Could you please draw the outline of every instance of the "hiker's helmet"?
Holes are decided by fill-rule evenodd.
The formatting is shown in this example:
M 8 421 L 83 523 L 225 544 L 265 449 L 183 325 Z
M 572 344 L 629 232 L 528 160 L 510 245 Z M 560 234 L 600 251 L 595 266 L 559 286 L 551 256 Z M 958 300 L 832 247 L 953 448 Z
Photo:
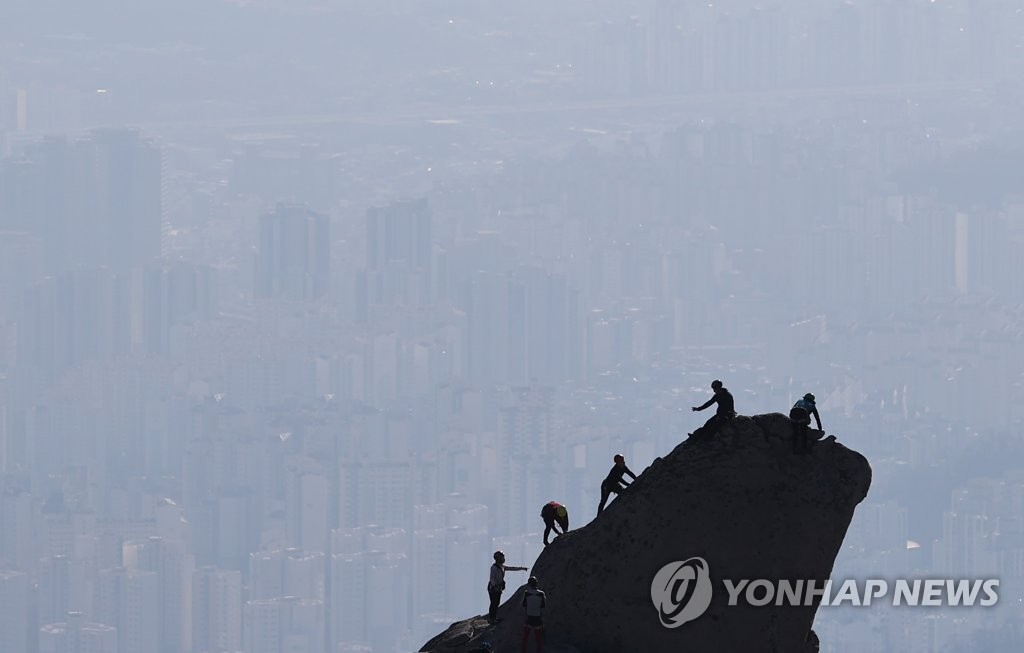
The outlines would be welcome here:
M 616 454 L 613 459 L 616 464 L 625 462 L 624 456 L 621 454 Z

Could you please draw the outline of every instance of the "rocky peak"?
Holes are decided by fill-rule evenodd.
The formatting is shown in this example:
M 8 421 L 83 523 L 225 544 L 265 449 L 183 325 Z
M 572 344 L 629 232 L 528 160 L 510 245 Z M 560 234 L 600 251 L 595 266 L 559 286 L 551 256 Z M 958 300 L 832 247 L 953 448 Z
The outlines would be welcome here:
M 820 587 L 829 577 L 857 504 L 867 495 L 872 473 L 865 458 L 829 437 L 816 443 L 810 455 L 794 455 L 790 444 L 791 422 L 780 413 L 736 418 L 709 442 L 685 442 L 644 470 L 634 485 L 614 500 L 599 518 L 559 538 L 544 550 L 531 571 L 549 598 L 545 615 L 546 653 L 649 653 L 686 651 L 690 653 L 801 653 L 817 650 L 817 639 L 811 630 L 818 602 L 805 606 L 729 606 L 723 579 L 816 580 Z M 651 595 L 652 580 L 666 564 L 699 556 L 707 562 L 713 591 L 708 608 L 697 618 L 674 629 L 664 627 Z M 518 650 L 522 620 L 522 588 L 509 593 L 499 612 L 502 622 L 490 627 L 482 616 L 458 622 L 426 644 L 421 650 L 436 653 L 469 653 L 488 640 L 498 653 Z

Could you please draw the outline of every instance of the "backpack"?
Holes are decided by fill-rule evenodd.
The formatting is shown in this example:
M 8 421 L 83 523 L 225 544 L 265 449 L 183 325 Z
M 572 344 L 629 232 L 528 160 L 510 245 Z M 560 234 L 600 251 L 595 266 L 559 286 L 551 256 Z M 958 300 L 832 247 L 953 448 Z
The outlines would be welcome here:
M 545 593 L 539 589 L 528 588 L 524 594 L 523 603 L 527 616 L 539 616 L 543 614 L 543 610 L 545 606 Z
M 816 404 L 813 402 L 802 398 L 794 404 L 794 409 L 799 409 L 803 411 L 809 415 L 816 409 Z

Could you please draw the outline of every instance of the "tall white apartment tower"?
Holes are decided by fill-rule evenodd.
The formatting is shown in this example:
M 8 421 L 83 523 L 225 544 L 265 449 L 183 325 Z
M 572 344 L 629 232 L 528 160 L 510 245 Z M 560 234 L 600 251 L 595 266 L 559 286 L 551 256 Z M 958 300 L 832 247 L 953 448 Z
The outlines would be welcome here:
M 97 575 L 95 605 L 95 621 L 117 627 L 118 653 L 160 653 L 160 641 L 156 635 L 160 622 L 159 577 L 155 572 L 120 567 L 101 570 Z
M 126 568 L 156 572 L 158 579 L 160 607 L 160 623 L 158 629 L 161 653 L 178 653 L 189 650 L 191 646 L 191 600 L 192 560 L 184 542 L 169 540 L 159 537 L 151 537 L 145 540 L 126 541 L 123 546 L 123 555 Z
M 0 643 L 4 647 L 10 647 L 10 651 L 28 651 L 29 619 L 28 607 L 29 603 L 29 576 L 22 572 L 6 570 L 0 570 Z
M 192 649 L 194 653 L 218 653 L 222 651 L 242 651 L 242 616 L 241 573 L 236 570 L 223 570 L 211 567 L 203 567 L 193 572 L 192 591 Z

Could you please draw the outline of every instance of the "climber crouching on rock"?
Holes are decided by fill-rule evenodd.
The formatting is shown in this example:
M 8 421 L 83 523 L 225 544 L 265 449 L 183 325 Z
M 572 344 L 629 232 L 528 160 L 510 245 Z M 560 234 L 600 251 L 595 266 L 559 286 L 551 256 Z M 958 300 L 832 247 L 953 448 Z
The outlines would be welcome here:
M 704 425 L 689 435 L 693 441 L 708 440 L 719 430 L 721 426 L 735 417 L 734 399 L 730 392 L 725 388 L 720 380 L 714 380 L 711 385 L 714 395 L 706 402 L 700 406 L 691 407 L 694 412 L 702 411 L 714 404 L 717 404 L 716 414 L 709 419 Z
M 545 529 L 543 535 L 543 543 L 546 547 L 549 543 L 549 536 L 553 529 L 557 537 L 569 531 L 567 507 L 555 501 L 551 501 L 542 508 L 541 516 L 545 525 Z
M 527 567 L 505 566 L 505 556 L 503 552 L 499 550 L 493 554 L 494 562 L 491 567 L 489 580 L 487 588 L 490 601 L 488 615 L 488 621 L 493 624 L 497 622 L 497 610 L 500 603 L 501 595 L 506 586 L 504 578 L 506 571 L 527 571 Z
M 623 478 L 624 475 L 628 475 L 635 481 L 637 477 L 626 465 L 623 454 L 616 454 L 614 457 L 614 465 L 607 476 L 601 484 L 601 497 L 597 512 L 599 516 L 605 507 L 611 493 L 618 494 L 629 485 Z

